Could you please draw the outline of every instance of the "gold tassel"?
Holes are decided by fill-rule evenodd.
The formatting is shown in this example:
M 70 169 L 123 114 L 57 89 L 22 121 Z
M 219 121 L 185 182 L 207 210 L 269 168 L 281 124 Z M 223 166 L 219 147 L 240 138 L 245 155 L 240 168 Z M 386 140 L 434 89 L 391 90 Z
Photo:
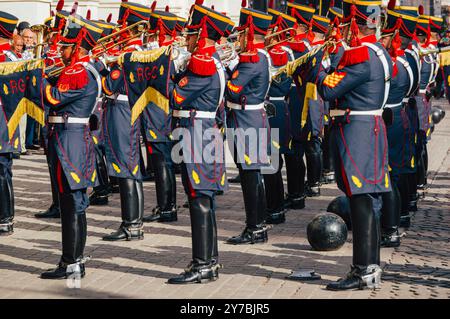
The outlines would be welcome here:
M 317 100 L 317 89 L 315 84 L 310 82 L 308 82 L 306 86 L 304 102 L 301 118 L 301 129 L 305 126 L 307 119 L 309 108 L 309 100 Z
M 31 101 L 24 97 L 19 103 L 14 113 L 9 120 L 7 126 L 8 126 L 9 140 L 13 137 L 16 130 L 19 125 L 20 120 L 24 114 L 28 114 L 30 116 L 43 126 L 45 125 L 45 117 L 44 110 Z
M 165 97 L 165 96 L 155 89 L 149 86 L 139 98 L 135 104 L 132 109 L 131 120 L 131 125 L 133 125 L 149 103 L 152 102 L 159 108 L 165 112 L 165 114 L 169 114 L 169 99 Z
M 30 71 L 38 69 L 43 69 L 45 65 L 43 59 L 34 59 L 36 60 L 20 61 L 10 62 L 0 63 L 0 75 L 8 75 L 19 72 Z

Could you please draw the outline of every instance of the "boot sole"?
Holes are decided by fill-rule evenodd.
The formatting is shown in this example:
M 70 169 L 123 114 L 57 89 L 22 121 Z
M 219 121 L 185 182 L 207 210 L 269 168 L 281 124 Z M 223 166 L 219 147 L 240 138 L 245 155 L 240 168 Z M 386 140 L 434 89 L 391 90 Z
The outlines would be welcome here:
M 4 237 L 12 235 L 14 232 L 12 231 L 10 232 L 0 232 L 0 236 L 4 236 Z
M 103 241 L 115 242 L 116 241 L 132 241 L 143 240 L 144 238 L 143 234 L 142 236 L 138 237 L 125 238 L 121 239 L 108 239 L 102 238 Z

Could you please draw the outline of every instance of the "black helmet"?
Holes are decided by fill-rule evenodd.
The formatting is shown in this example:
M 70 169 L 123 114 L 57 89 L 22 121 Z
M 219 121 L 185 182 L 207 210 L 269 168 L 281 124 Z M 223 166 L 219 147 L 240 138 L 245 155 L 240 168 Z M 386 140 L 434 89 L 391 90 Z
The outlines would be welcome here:
M 310 244 L 314 250 L 321 251 L 327 251 L 336 250 L 342 247 L 347 239 L 348 231 L 345 222 L 337 215 L 329 213 L 324 213 L 316 216 L 307 226 L 307 237 Z

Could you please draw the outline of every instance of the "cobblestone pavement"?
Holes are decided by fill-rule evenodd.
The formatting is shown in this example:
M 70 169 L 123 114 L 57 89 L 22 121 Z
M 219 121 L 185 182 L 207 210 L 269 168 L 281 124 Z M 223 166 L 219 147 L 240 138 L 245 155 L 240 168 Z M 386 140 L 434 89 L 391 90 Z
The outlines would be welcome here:
M 229 298 L 450 298 L 449 238 L 450 226 L 450 114 L 437 127 L 429 146 L 430 160 L 429 188 L 419 206 L 419 210 L 414 216 L 412 226 L 403 238 L 402 246 L 396 249 L 382 249 L 384 275 L 381 289 L 374 291 L 329 292 L 323 288 L 329 281 L 337 279 L 348 271 L 352 253 L 351 232 L 347 242 L 340 250 L 331 252 L 317 252 L 312 250 L 306 238 L 306 226 L 315 215 L 326 210 L 328 204 L 339 192 L 334 185 L 323 185 L 321 197 L 308 199 L 306 209 L 289 211 L 286 224 L 276 226 L 269 232 L 269 243 L 246 246 L 232 246 L 222 243 L 226 238 L 241 232 L 244 222 L 244 211 L 240 185 L 232 185 L 229 191 L 217 200 L 217 216 L 220 258 L 224 267 L 217 282 L 202 285 L 174 286 L 166 284 L 168 278 L 181 272 L 190 260 L 191 248 L 189 213 L 184 207 L 180 209 L 178 222 L 167 224 L 145 224 L 145 237 L 143 241 L 111 243 L 102 241 L 101 237 L 116 229 L 120 222 L 120 202 L 117 194 L 110 198 L 110 205 L 105 207 L 90 207 L 87 212 L 88 220 L 88 236 L 86 255 L 91 255 L 92 259 L 87 265 L 87 276 L 82 280 L 80 289 L 68 289 L 66 281 L 46 281 L 39 279 L 39 273 L 57 264 L 60 254 L 60 221 L 35 219 L 34 213 L 47 209 L 51 198 L 46 162 L 43 155 L 26 156 L 14 162 L 14 183 L 16 198 L 16 222 L 14 236 L 0 237 L 0 298 Z M 290 272 L 300 268 L 312 268 L 322 276 L 322 280 L 301 283 L 284 279 Z M 154 183 L 145 183 L 145 209 L 148 214 L 155 203 Z M 178 201 L 181 206 L 185 199 L 180 183 Z

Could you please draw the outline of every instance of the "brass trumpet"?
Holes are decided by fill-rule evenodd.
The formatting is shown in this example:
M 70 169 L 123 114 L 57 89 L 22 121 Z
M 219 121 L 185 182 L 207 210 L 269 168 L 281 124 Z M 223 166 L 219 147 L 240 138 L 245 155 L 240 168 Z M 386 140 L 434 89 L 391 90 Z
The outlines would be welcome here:
M 297 69 L 297 68 L 306 63 L 314 56 L 321 51 L 325 49 L 329 46 L 335 45 L 335 43 L 334 39 L 331 39 L 326 41 L 321 45 L 314 48 L 310 51 L 296 60 L 289 62 L 284 66 L 278 69 L 278 70 L 272 77 L 272 79 L 277 80 L 284 73 L 286 73 L 288 77 L 292 77 L 292 76 Z
M 90 57 L 93 59 L 97 59 L 106 53 L 111 47 L 111 45 L 116 46 L 120 46 L 124 44 L 133 39 L 139 38 L 147 29 L 151 25 L 146 21 L 140 21 L 123 29 L 113 33 L 100 39 L 99 40 L 96 47 L 92 50 L 98 50 L 98 52 Z M 133 28 L 138 27 L 137 30 L 138 32 L 127 38 L 117 42 L 116 43 L 115 38 L 126 31 L 133 29 Z M 48 73 L 48 77 L 56 77 L 60 75 L 63 70 L 64 70 L 65 66 L 63 66 L 54 69 Z M 112 61 L 107 63 L 112 63 L 116 61 Z
M 419 55 L 421 56 L 425 56 L 427 55 L 441 53 L 450 52 L 450 46 L 445 46 L 447 47 L 439 47 L 432 49 L 424 49 L 419 51 Z
M 38 25 L 33 25 L 31 28 L 32 32 L 36 33 L 37 37 L 37 44 L 35 45 L 34 52 L 34 56 L 37 58 L 41 58 L 43 50 L 43 46 L 48 44 L 47 42 L 43 42 L 45 32 L 48 32 L 49 28 L 44 24 L 36 24 Z

